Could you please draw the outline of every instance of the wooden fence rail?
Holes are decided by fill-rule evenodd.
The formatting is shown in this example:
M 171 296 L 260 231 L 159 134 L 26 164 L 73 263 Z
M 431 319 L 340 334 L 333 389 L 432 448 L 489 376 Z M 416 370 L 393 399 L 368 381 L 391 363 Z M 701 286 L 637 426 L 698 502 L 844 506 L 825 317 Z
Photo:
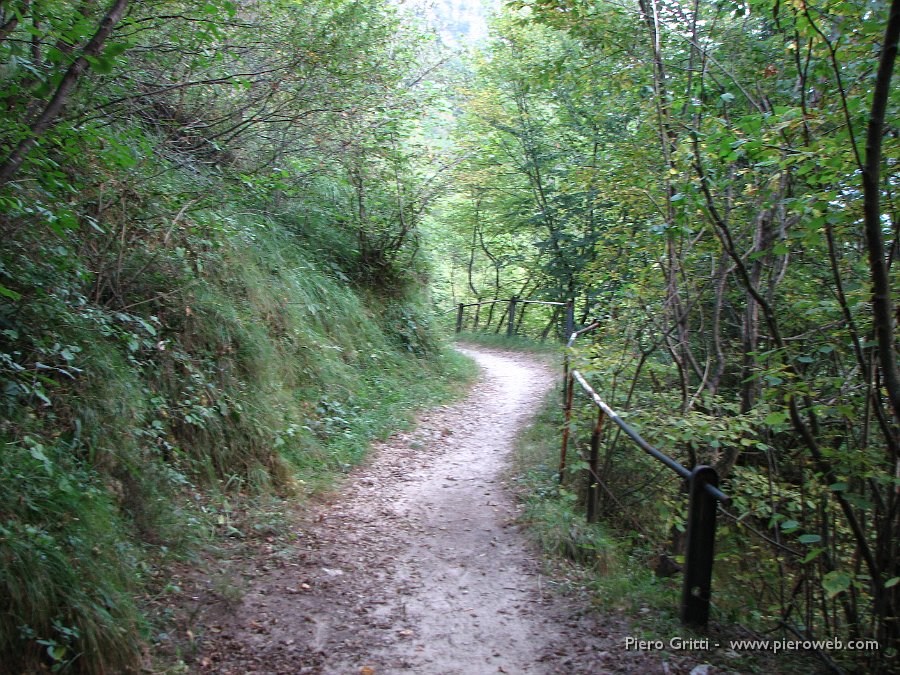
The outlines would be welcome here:
M 547 301 L 523 299 L 514 296 L 508 299 L 499 299 L 470 303 L 459 303 L 456 309 L 457 313 L 455 330 L 457 334 L 461 332 L 464 324 L 465 316 L 465 310 L 470 307 L 481 307 L 486 305 L 507 304 L 507 337 L 512 337 L 516 331 L 516 323 L 515 318 L 518 305 L 530 305 L 528 304 L 562 307 L 566 308 L 565 321 L 565 330 L 564 335 L 570 335 L 574 329 L 574 305 L 572 301 Z
M 680 610 L 681 622 L 687 625 L 702 627 L 708 623 L 710 606 L 716 523 L 718 505 L 730 503 L 730 497 L 718 488 L 718 476 L 714 468 L 702 464 L 689 469 L 648 443 L 605 402 L 577 369 L 572 368 L 570 349 L 578 338 L 597 329 L 601 324 L 596 321 L 578 330 L 574 329 L 573 303 L 527 300 L 514 297 L 473 303 L 458 303 L 457 308 L 456 333 L 462 332 L 466 308 L 508 303 L 507 336 L 514 335 L 516 306 L 520 303 L 562 306 L 566 308 L 565 322 L 568 338 L 564 360 L 563 404 L 564 414 L 558 478 L 562 483 L 567 464 L 567 454 L 571 431 L 573 402 L 576 386 L 586 394 L 597 409 L 597 418 L 592 430 L 588 466 L 586 473 L 588 488 L 586 508 L 588 522 L 595 522 L 599 516 L 599 455 L 600 439 L 606 420 L 610 420 L 620 428 L 633 444 L 664 465 L 688 483 L 689 495 L 686 534 L 687 544 Z

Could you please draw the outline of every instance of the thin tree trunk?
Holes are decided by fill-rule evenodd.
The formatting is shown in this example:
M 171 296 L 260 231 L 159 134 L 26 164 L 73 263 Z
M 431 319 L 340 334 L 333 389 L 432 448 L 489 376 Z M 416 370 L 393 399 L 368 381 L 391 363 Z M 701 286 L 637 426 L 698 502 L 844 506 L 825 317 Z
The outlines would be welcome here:
M 883 383 L 896 421 L 900 421 L 900 378 L 896 358 L 894 335 L 894 313 L 881 219 L 881 166 L 884 125 L 892 75 L 895 65 L 900 37 L 900 0 L 892 0 L 876 77 L 866 139 L 866 154 L 863 168 L 864 222 L 872 288 L 874 329 Z M 897 625 L 896 609 L 900 594 L 896 586 L 891 589 L 884 588 L 883 579 L 873 579 L 876 615 L 880 617 L 879 636 L 882 643 L 895 647 L 900 639 L 900 630 Z M 879 529 L 878 563 L 886 577 L 896 576 L 898 565 L 895 555 L 897 534 L 896 493 L 891 498 L 892 506 L 890 515 Z M 896 426 L 893 430 L 896 438 Z
M 97 31 L 82 51 L 81 55 L 73 62 L 62 78 L 53 96 L 29 128 L 29 136 L 21 141 L 0 166 L 0 185 L 6 184 L 16 173 L 41 136 L 51 127 L 66 105 L 80 78 L 88 67 L 88 58 L 98 56 L 107 38 L 121 19 L 128 5 L 128 0 L 116 0 L 99 24 Z

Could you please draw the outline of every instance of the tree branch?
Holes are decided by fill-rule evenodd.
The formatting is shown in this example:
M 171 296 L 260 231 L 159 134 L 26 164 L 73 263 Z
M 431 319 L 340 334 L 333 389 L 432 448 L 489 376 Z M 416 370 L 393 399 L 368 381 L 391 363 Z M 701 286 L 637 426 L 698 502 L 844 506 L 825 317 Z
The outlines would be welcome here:
M 97 30 L 80 55 L 70 66 L 61 80 L 53 96 L 40 114 L 30 126 L 28 136 L 21 141 L 0 166 L 0 185 L 6 184 L 15 174 L 39 139 L 51 127 L 66 105 L 78 81 L 88 66 L 88 58 L 97 56 L 114 27 L 119 23 L 128 5 L 128 0 L 115 0 L 107 13 L 100 22 Z

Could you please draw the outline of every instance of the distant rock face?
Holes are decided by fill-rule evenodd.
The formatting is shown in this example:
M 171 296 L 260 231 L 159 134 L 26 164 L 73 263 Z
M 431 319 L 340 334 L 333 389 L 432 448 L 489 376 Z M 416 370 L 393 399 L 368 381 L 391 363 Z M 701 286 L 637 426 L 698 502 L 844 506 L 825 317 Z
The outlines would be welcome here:
M 464 47 L 478 42 L 487 37 L 487 17 L 495 8 L 497 4 L 496 0 L 407 0 L 407 5 L 425 14 L 445 43 L 451 47 Z

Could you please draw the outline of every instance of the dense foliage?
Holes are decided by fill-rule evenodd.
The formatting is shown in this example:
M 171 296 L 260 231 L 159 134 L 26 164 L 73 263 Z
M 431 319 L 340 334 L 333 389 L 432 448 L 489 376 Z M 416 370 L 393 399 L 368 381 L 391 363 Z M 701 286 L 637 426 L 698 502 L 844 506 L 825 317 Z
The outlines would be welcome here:
M 230 498 L 265 493 L 301 494 L 361 458 L 367 440 L 390 429 L 411 408 L 439 394 L 427 375 L 448 373 L 430 329 L 421 286 L 426 271 L 418 251 L 417 226 L 435 186 L 419 162 L 415 130 L 431 96 L 422 77 L 436 62 L 429 42 L 410 19 L 377 2 L 270 0 L 225 3 L 18 0 L 0 3 L 0 144 L 0 377 L 3 412 L 0 433 L 0 669 L 18 672 L 43 664 L 56 670 L 121 673 L 140 666 L 149 632 L 140 596 L 167 592 L 160 569 L 170 555 L 190 553 L 192 542 L 236 532 L 226 511 Z
M 793 636 L 876 637 L 882 646 L 869 665 L 883 667 L 898 653 L 900 604 L 897 379 L 894 304 L 898 283 L 898 88 L 889 86 L 900 18 L 897 8 L 878 1 L 830 3 L 526 0 L 512 3 L 494 25 L 493 40 L 473 63 L 459 136 L 469 153 L 443 220 L 454 236 L 439 288 L 449 302 L 527 294 L 575 300 L 582 323 L 596 316 L 604 327 L 577 355 L 605 398 L 665 449 L 689 465 L 714 464 L 735 497 L 718 550 L 716 600 L 722 618 Z M 678 558 L 683 502 L 677 485 L 664 479 L 615 433 L 606 432 L 602 480 L 606 515 Z

